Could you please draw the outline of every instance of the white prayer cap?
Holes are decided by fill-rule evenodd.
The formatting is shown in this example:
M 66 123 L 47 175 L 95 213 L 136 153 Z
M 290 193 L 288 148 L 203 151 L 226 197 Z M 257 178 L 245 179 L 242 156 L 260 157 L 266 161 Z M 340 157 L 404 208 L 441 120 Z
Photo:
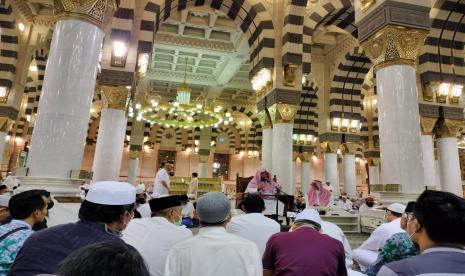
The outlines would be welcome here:
M 137 186 L 136 187 L 136 194 L 141 194 L 145 192 L 145 185 L 142 183 Z
M 387 210 L 397 213 L 401 214 L 405 212 L 406 206 L 402 204 L 398 203 L 394 203 L 390 204 L 387 208 Z
M 302 220 L 308 220 L 316 223 L 321 226 L 322 221 L 320 216 L 318 212 L 314 209 L 306 208 L 308 209 L 305 209 L 301 212 L 296 215 L 295 220 L 295 221 Z
M 10 198 L 9 196 L 5 195 L 0 195 L 0 207 L 8 207 L 9 202 Z
M 86 197 L 86 200 L 93 203 L 105 205 L 123 205 L 132 204 L 135 202 L 136 194 L 136 188 L 131 184 L 125 182 L 109 181 L 103 181 L 101 182 L 97 182 L 91 185 Z

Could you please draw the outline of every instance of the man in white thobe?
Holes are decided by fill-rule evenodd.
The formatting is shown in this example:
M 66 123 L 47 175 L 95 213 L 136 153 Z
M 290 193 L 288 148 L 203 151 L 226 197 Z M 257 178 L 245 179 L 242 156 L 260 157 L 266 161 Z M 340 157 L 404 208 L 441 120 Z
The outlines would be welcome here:
M 259 250 L 257 246 L 252 242 L 232 234 L 226 232 L 225 226 L 230 218 L 231 203 L 225 195 L 219 192 L 210 192 L 200 197 L 197 201 L 196 209 L 200 222 L 199 234 L 174 246 L 171 250 L 167 258 L 165 269 L 165 276 L 257 276 L 262 276 L 263 274 Z
M 242 209 L 246 214 L 233 217 L 226 227 L 226 231 L 254 242 L 258 247 L 260 252 L 260 256 L 262 256 L 265 250 L 268 239 L 274 234 L 280 232 L 280 224 L 273 220 L 264 216 L 262 213 L 265 208 L 264 200 L 257 194 L 248 194 L 244 199 L 241 204 Z
M 401 217 L 405 210 L 405 205 L 398 203 L 393 203 L 387 207 L 386 212 L 386 219 L 388 222 L 381 225 L 374 230 L 370 236 L 361 246 L 354 250 L 353 259 L 357 261 L 363 271 L 369 266 L 373 264 L 376 260 L 378 256 L 380 250 L 383 248 L 386 241 L 388 239 L 394 234 L 399 233 L 404 231 L 400 226 Z
M 168 196 L 171 188 L 170 187 L 170 173 L 173 167 L 173 165 L 172 164 L 167 162 L 163 166 L 157 173 L 154 182 L 153 192 L 152 196 L 155 198 L 166 196 Z
M 162 276 L 164 272 L 166 258 L 170 249 L 176 244 L 189 238 L 192 237 L 192 232 L 184 227 L 175 225 L 181 219 L 181 197 L 176 195 L 152 199 L 149 202 L 152 212 L 153 217 L 149 218 L 144 218 L 131 221 L 123 233 L 123 240 L 134 247 L 139 251 L 147 265 L 151 276 Z

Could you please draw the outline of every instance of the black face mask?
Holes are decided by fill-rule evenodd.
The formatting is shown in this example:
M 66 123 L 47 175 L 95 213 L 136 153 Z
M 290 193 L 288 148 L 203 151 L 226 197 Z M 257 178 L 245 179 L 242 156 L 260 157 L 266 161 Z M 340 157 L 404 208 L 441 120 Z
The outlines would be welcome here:
M 47 227 L 47 221 L 45 218 L 42 222 L 38 222 L 33 225 L 32 228 L 33 231 L 38 231 L 44 229 L 48 228 Z
M 369 207 L 373 207 L 374 206 L 374 202 L 366 202 L 366 205 Z
M 52 200 L 49 204 L 48 202 L 47 208 L 49 211 L 52 207 L 53 209 L 54 203 Z
M 169 172 L 170 177 L 171 176 L 174 176 L 174 172 Z
M 146 203 L 146 199 L 144 198 L 142 198 L 136 197 L 136 203 L 139 204 L 145 204 Z

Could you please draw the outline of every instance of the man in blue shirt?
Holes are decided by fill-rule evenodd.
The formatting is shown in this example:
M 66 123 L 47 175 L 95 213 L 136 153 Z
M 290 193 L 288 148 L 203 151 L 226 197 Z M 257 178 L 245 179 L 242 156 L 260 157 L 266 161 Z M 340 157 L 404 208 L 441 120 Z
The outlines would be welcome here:
M 7 275 L 14 260 L 18 252 L 28 237 L 35 232 L 31 229 L 35 224 L 43 221 L 47 213 L 47 205 L 43 196 L 32 191 L 26 191 L 15 195 L 9 200 L 9 209 L 12 220 L 7 224 L 0 226 L 0 275 Z
M 413 214 L 408 217 L 407 226 L 407 232 L 414 242 L 418 244 L 420 248 L 421 254 L 417 256 L 402 260 L 393 262 L 383 266 L 377 275 L 382 276 L 411 275 L 463 275 L 465 271 L 465 199 L 457 196 L 451 193 L 427 190 L 421 194 L 416 203 Z
M 91 187 L 84 202 L 81 205 L 79 212 L 79 222 L 60 225 L 39 231 L 30 236 L 19 252 L 11 268 L 9 276 L 30 276 L 40 274 L 53 274 L 58 264 L 72 252 L 82 247 L 99 242 L 108 241 L 123 242 L 120 238 L 121 232 L 129 222 L 133 216 L 135 197 L 136 199 L 136 190 L 134 186 L 128 183 L 110 181 L 94 183 Z

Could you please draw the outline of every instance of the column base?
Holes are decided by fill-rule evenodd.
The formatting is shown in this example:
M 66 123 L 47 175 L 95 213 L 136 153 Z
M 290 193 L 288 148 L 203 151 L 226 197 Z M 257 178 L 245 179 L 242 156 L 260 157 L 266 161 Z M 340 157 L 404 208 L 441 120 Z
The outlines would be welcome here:
M 399 203 L 406 204 L 411 201 L 416 201 L 420 194 L 421 193 L 409 193 L 393 192 L 389 192 L 385 191 L 387 192 L 371 192 L 374 197 L 382 202 L 384 206 L 386 206 L 392 203 Z
M 74 197 L 81 197 L 80 191 L 80 187 L 85 180 L 83 179 L 61 178 L 32 177 L 28 176 L 19 176 L 15 177 L 20 181 L 21 186 L 17 189 L 18 192 L 32 189 L 45 189 L 50 192 L 53 196 Z

